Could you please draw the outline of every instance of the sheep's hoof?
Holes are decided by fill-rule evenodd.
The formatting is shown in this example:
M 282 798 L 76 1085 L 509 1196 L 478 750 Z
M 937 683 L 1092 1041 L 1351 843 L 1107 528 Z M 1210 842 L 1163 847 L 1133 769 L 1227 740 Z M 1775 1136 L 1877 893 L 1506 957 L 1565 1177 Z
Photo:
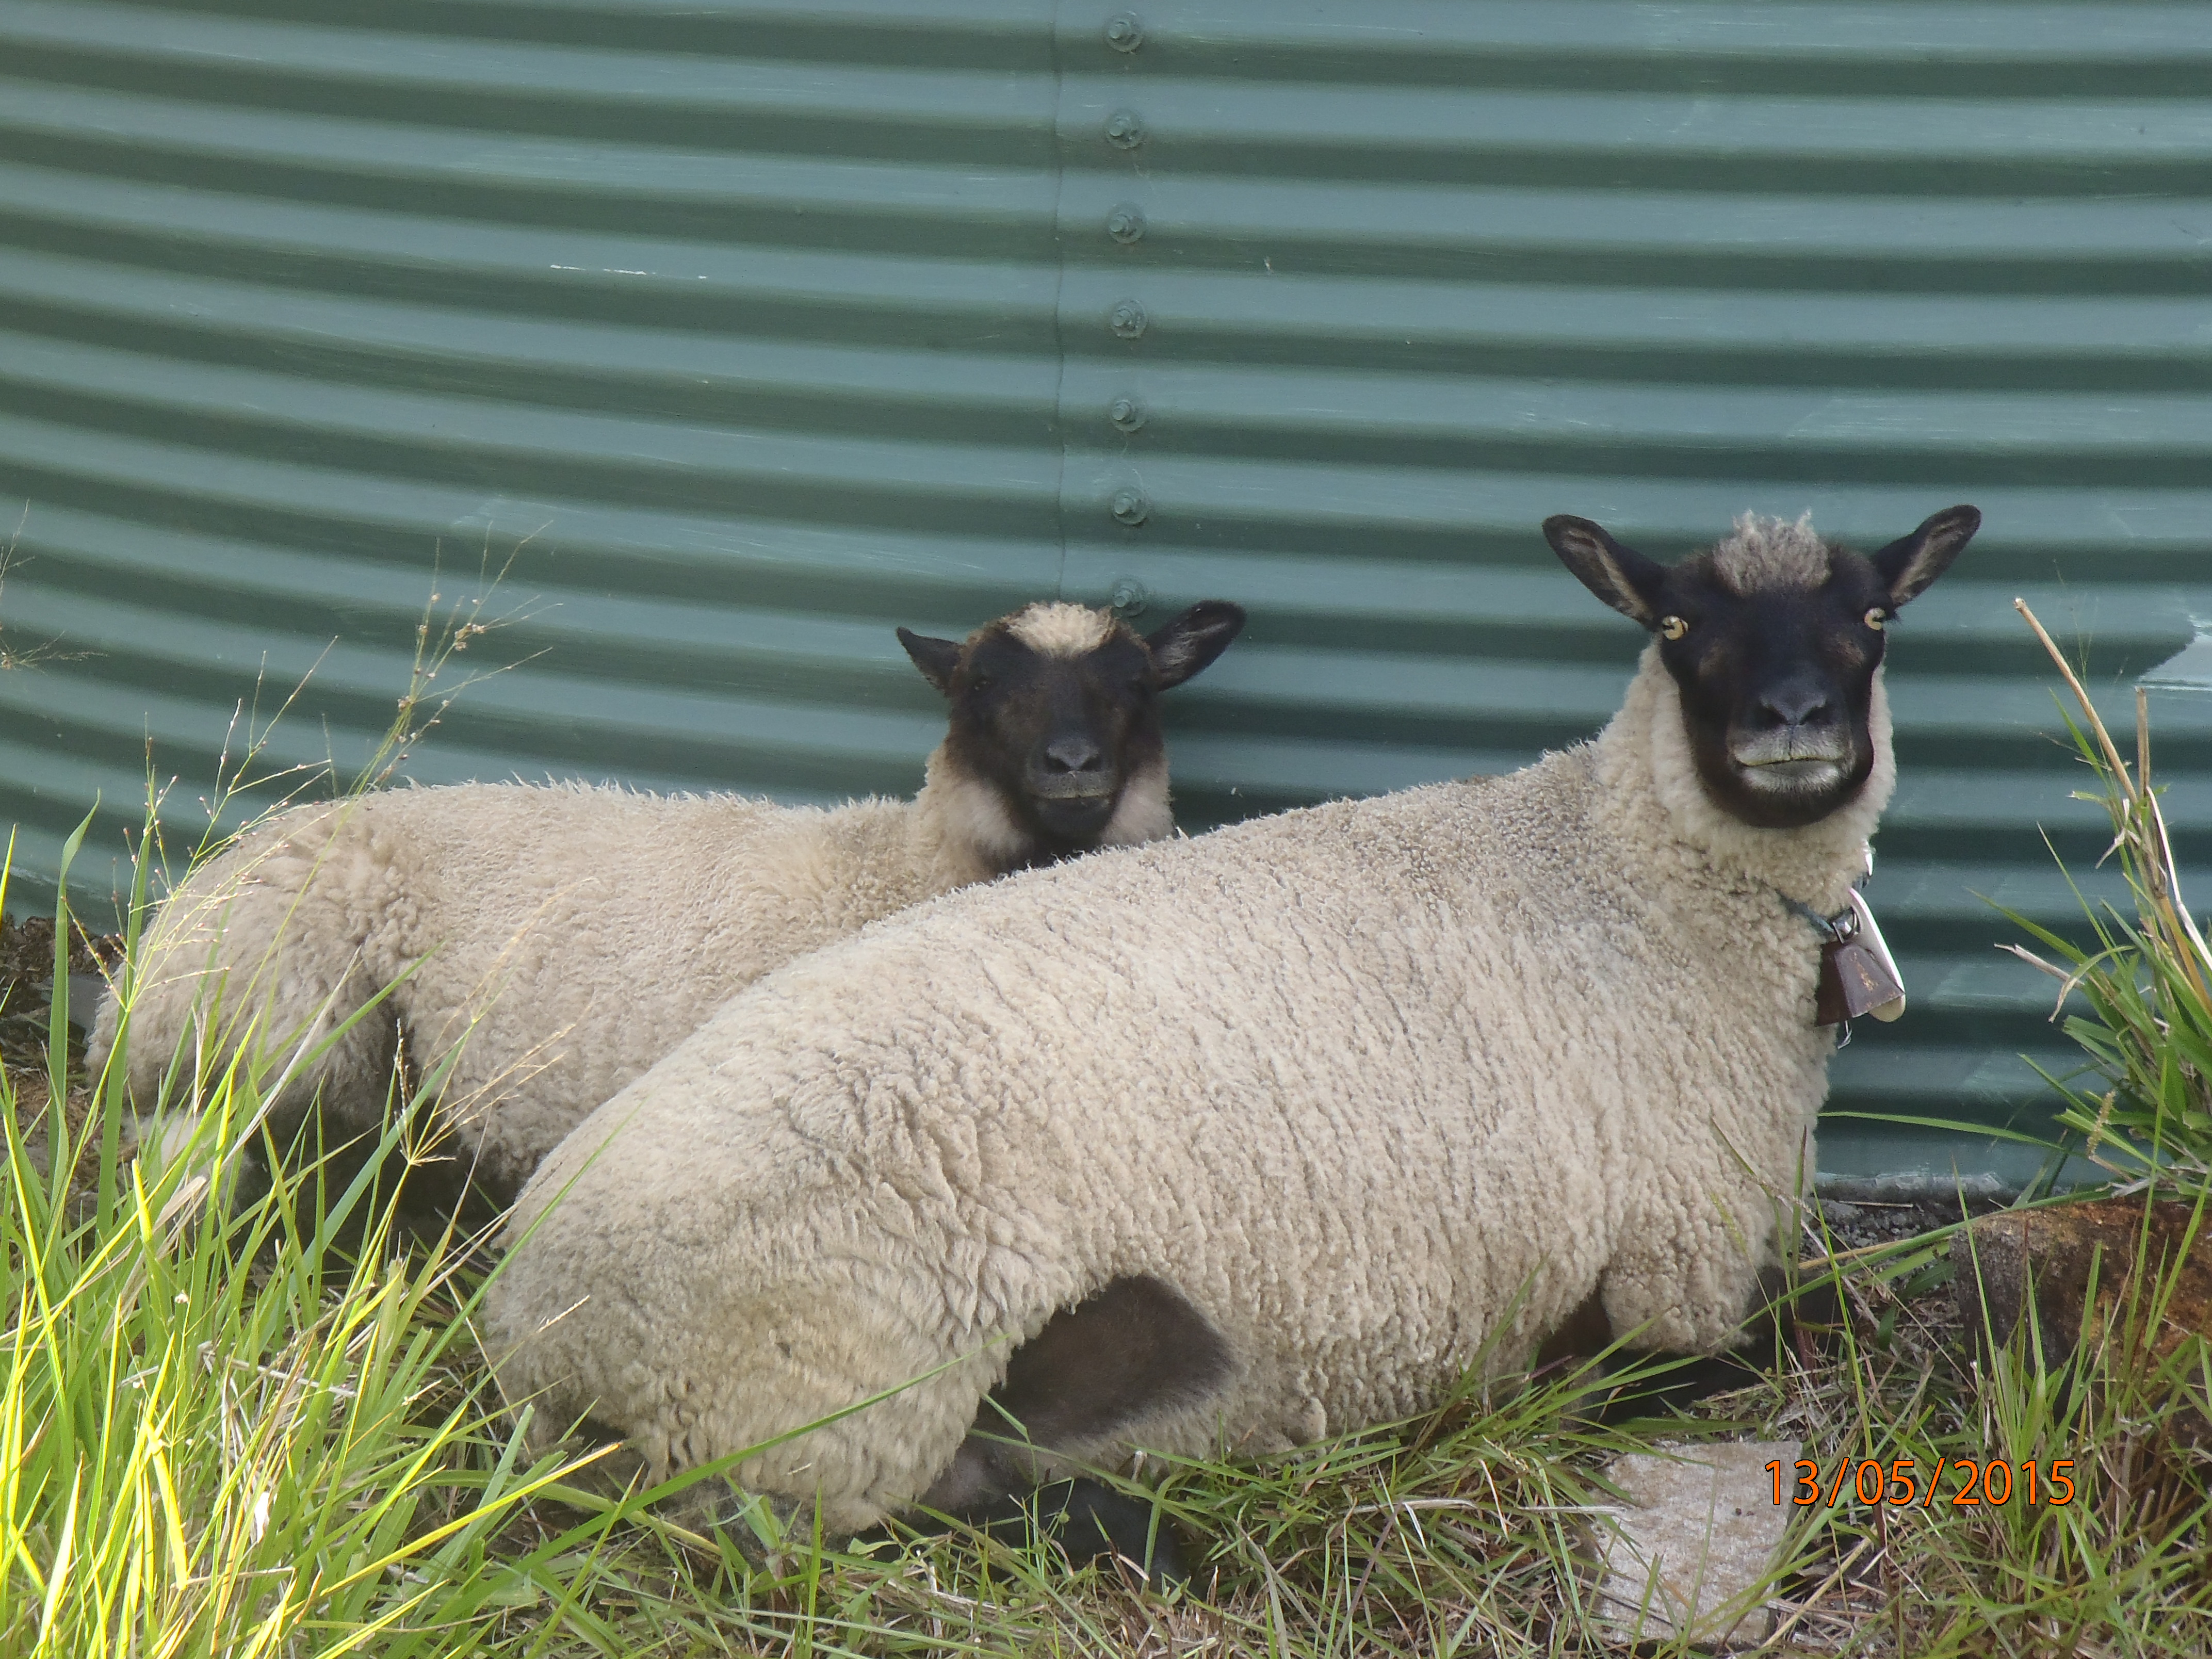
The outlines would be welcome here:
M 1055 1545 L 1075 1566 L 1099 1560 L 1123 1563 L 1156 1589 L 1188 1582 L 1181 1534 L 1164 1515 L 1154 1528 L 1152 1506 L 1086 1477 L 1054 1481 L 1021 1492 L 998 1492 L 951 1512 L 952 1520 L 989 1537 L 1018 1544 L 1035 1535 Z M 923 1515 L 902 1519 L 902 1526 L 923 1536 L 940 1535 L 947 1529 Z M 855 1541 L 866 1543 L 891 1534 L 886 1526 L 860 1533 Z
M 1038 1530 L 1054 1540 L 1076 1565 L 1104 1558 L 1126 1563 L 1156 1589 L 1184 1585 L 1189 1578 L 1180 1538 L 1174 1523 L 1163 1514 L 1155 1528 L 1153 1506 L 1087 1478 L 1078 1478 L 1039 1487 L 1032 1497 Z

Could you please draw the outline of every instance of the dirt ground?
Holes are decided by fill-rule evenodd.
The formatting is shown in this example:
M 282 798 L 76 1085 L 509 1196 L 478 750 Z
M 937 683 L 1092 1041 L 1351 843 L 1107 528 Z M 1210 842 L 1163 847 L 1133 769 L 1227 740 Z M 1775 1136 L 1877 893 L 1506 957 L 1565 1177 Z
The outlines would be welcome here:
M 1820 1201 L 1820 1219 L 1832 1257 L 1847 1267 L 1858 1315 L 1874 1325 L 1887 1325 L 1887 1339 L 1900 1354 L 1926 1366 L 1951 1363 L 1963 1350 L 1964 1326 L 1948 1248 L 1918 1272 L 1893 1276 L 1877 1265 L 1897 1248 L 1933 1232 L 2005 1207 L 2004 1201 L 1990 1197 L 1948 1198 L 1939 1200 L 1906 1202 Z M 1801 1259 L 1812 1263 L 1821 1258 L 1821 1241 L 1801 1239 Z
M 50 917 L 0 920 L 0 1057 L 10 1072 L 43 1066 L 55 956 L 53 921 Z M 81 933 L 72 939 L 68 972 L 80 980 L 102 975 L 103 963 L 120 961 L 123 940 L 114 935 L 89 939 Z M 70 1014 L 73 1025 L 88 1026 L 94 1010 L 72 1006 Z
M 45 1169 L 47 1146 L 48 1050 L 55 956 L 54 924 L 49 917 L 0 920 L 0 1060 L 11 1086 L 15 1116 L 35 1164 Z M 71 939 L 68 970 L 71 979 L 69 1039 L 70 1061 L 82 1060 L 84 1035 L 97 1013 L 94 981 L 105 979 L 105 967 L 121 961 L 124 943 L 118 936 L 88 937 L 81 933 Z M 65 1104 L 72 1128 L 81 1123 L 90 1101 L 82 1086 L 72 1088 Z
M 1820 1212 L 1838 1255 L 1871 1251 L 2006 1207 L 2005 1200 L 1978 1196 L 1961 1200 L 1956 1198 L 1914 1202 L 1821 1201 Z

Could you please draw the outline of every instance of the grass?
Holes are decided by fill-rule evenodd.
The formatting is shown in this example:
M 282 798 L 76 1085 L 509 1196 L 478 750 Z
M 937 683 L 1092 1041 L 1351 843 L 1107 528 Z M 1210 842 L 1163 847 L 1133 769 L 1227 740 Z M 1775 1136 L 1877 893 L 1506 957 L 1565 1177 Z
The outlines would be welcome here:
M 473 1300 L 444 1244 L 412 1256 L 389 1250 L 388 1218 L 370 1218 L 366 1247 L 349 1267 L 325 1246 L 367 1193 L 367 1181 L 319 1206 L 282 1191 L 235 1215 L 210 1201 L 204 1156 L 241 1145 L 258 1120 L 258 1077 L 239 1067 L 214 1090 L 197 1147 L 166 1165 L 125 1158 L 120 1075 L 106 1079 L 76 1126 L 49 1109 L 44 1160 L 35 1159 L 9 1083 L 0 1235 L 14 1288 L 0 1358 L 0 1538 L 8 1574 L 0 1653 L 45 1654 L 443 1653 L 446 1631 L 503 1617 L 538 1600 L 536 1559 L 492 1547 L 518 1510 L 573 1471 L 567 1463 L 524 1458 L 471 1337 Z M 48 1100 L 68 1097 L 64 1008 L 54 1009 Z M 299 1216 L 316 1216 L 317 1233 L 302 1237 Z
M 19 1655 L 1185 1655 L 1278 1656 L 1621 1653 L 1594 1604 L 1583 1539 L 1607 1502 L 1606 1462 L 1656 1440 L 1748 1434 L 1798 1441 L 1825 1478 L 1843 1459 L 1927 1471 L 2000 1460 L 2014 1474 L 2008 1503 L 1958 1504 L 1955 1471 L 1933 1504 L 1796 1504 L 1771 1585 L 1779 1650 L 1890 1656 L 2212 1654 L 2212 1365 L 2205 1341 L 2158 1343 L 2160 1282 L 2137 1284 L 2060 1359 L 2033 1326 L 1996 1346 L 1959 1316 L 1948 1232 L 1867 1250 L 1808 1234 L 1801 1293 L 1826 1291 L 1838 1312 L 1764 1351 L 1741 1389 L 1623 1421 L 1622 1379 L 1582 1362 L 1465 1390 L 1432 1413 L 1267 1459 L 1151 1463 L 1141 1488 L 1194 1544 L 1193 1585 L 1162 1595 L 1099 1566 L 1072 1571 L 1047 1545 L 951 1534 L 842 1547 L 751 1505 L 704 1520 L 713 1472 L 653 1493 L 608 1493 L 585 1457 L 534 1453 L 486 1365 L 474 1316 L 487 1282 L 467 1240 L 402 1238 L 366 1176 L 339 1188 L 312 1159 L 234 1211 L 210 1202 L 208 1174 L 257 1135 L 270 1067 L 243 1063 L 210 1082 L 197 1145 L 163 1164 L 132 1158 L 119 1079 L 73 1076 L 58 1006 L 45 1068 L 5 1078 L 0 1231 L 10 1290 L 0 1346 L 0 1659 Z M 2075 1132 L 2143 1196 L 2202 1193 L 2203 984 L 2149 788 L 2146 736 L 2131 774 L 2089 710 L 2076 733 L 2113 810 L 2138 915 L 2100 914 L 2093 947 L 2040 941 L 2090 1010 L 2074 1027 L 2106 1084 L 2068 1097 Z M 2071 1462 L 2071 1501 L 2026 1503 L 2020 1472 L 2033 1460 L 2046 1500 L 2055 1462 Z
M 1775 1349 L 1750 1387 L 1701 1402 L 1692 1420 L 1591 1421 L 1604 1382 L 1588 1367 L 1564 1367 L 1520 1389 L 1472 1390 L 1432 1414 L 1262 1462 L 1189 1462 L 1158 1471 L 1158 1500 L 1200 1552 L 1192 1590 L 1148 1596 L 1107 1569 L 1070 1571 L 1046 1547 L 940 1536 L 844 1551 L 753 1510 L 720 1527 L 690 1525 L 594 1492 L 574 1461 L 529 1455 L 485 1368 L 472 1317 L 483 1283 L 449 1242 L 400 1249 L 380 1218 L 352 1258 L 322 1248 L 368 1186 L 323 1196 L 325 1239 L 301 1234 L 282 1190 L 228 1216 L 194 1198 L 194 1159 L 117 1168 L 111 1200 L 34 1168 L 9 1118 L 3 1231 L 18 1289 L 0 1359 L 0 1534 L 9 1582 L 0 1654 L 1205 1654 L 1267 1656 L 1598 1653 L 1609 1648 L 1577 1559 L 1607 1459 L 1652 1440 L 1748 1431 L 1799 1440 L 1824 1470 L 1840 1458 L 2075 1460 L 2074 1504 L 1880 1509 L 1850 1502 L 1798 1510 L 1775 1589 L 1798 1650 L 1936 1655 L 2212 1652 L 2204 1450 L 2188 1429 L 2212 1404 L 2203 1346 L 2147 1366 L 2144 1318 L 2120 1322 L 2075 1364 L 2051 1370 L 2033 1341 L 1978 1358 L 1946 1316 L 1944 1253 L 1927 1240 L 1838 1267 L 1847 1314 L 1834 1331 Z M 205 1134 L 234 1146 L 258 1097 L 243 1073 L 219 1085 Z M 85 1141 L 109 1139 L 107 1108 L 86 1116 Z
M 2016 945 L 2014 954 L 2062 981 L 2059 1010 L 2077 993 L 2088 1012 L 2065 1015 L 2065 1029 L 2086 1051 L 2106 1087 L 2097 1095 L 2050 1078 L 2065 1103 L 2060 1121 L 2081 1138 L 2083 1153 L 2118 1180 L 2201 1192 L 2212 1179 L 2212 951 L 2183 899 L 2181 878 L 2153 775 L 2147 697 L 2136 688 L 2135 765 L 2124 757 L 2078 677 L 2028 607 L 2015 601 L 2075 696 L 2081 718 L 2066 715 L 2069 733 L 2098 787 L 2075 796 L 2104 805 L 2114 832 L 2107 858 L 2117 858 L 2132 897 L 2133 916 L 2084 902 L 2094 943 L 2081 945 L 2014 915 L 2009 918 L 2039 939 L 2056 962 Z
M 2110 1324 L 2087 1332 L 2070 1360 L 2053 1361 L 2030 1317 L 2009 1343 L 1994 1346 L 1929 1291 L 1951 1280 L 1948 1231 L 1857 1261 L 1844 1285 L 1850 1316 L 1835 1334 L 1838 1352 L 1817 1366 L 1778 1365 L 1775 1378 L 1813 1429 L 1808 1455 L 1830 1472 L 1838 1459 L 1911 1462 L 1917 1499 L 1925 1499 L 1929 1472 L 1944 1467 L 1936 1502 L 1839 1507 L 1831 1547 L 1839 1561 L 1859 1552 L 1846 1596 L 1856 1649 L 1908 1655 L 2203 1654 L 2212 1650 L 2212 1364 L 2201 1339 L 2160 1358 L 2153 1354 L 2160 1284 L 2144 1280 Z M 2006 1501 L 1956 1502 L 1972 1477 L 1960 1463 L 2006 1465 Z M 2070 1499 L 2053 1503 L 2052 1467 L 2065 1461 Z M 2039 1502 L 2027 1503 L 2026 1466 L 2036 1465 Z
M 2212 1347 L 2203 1333 L 2175 1344 L 2166 1311 L 2181 1279 L 2179 1261 L 2121 1285 L 2115 1306 L 2086 1310 L 2081 1328 L 2046 1344 L 2033 1301 L 2011 1342 L 1990 1343 L 1973 1251 L 1966 1253 L 1967 1340 L 1899 1340 L 1897 1316 L 1916 1305 L 1905 1291 L 1944 1275 L 1943 1241 L 1929 1239 L 1860 1264 L 1850 1295 L 1864 1308 L 1891 1304 L 1869 1327 L 1863 1317 L 1844 1330 L 1849 1397 L 1832 1400 L 1826 1415 L 1844 1427 L 1831 1452 L 1879 1461 L 1906 1455 L 1924 1473 L 1939 1458 L 2002 1462 L 2014 1479 L 2032 1461 L 2047 1479 L 2054 1459 L 2071 1462 L 2072 1501 L 1872 1510 L 1875 1530 L 1859 1538 L 1885 1565 L 1879 1594 L 1897 1653 L 2212 1654 Z M 2146 1206 L 2163 1198 L 2190 1205 L 2201 1235 L 2212 1182 L 2212 953 L 2187 906 L 2153 775 L 2148 709 L 2138 690 L 2133 764 L 2123 755 L 2074 669 L 2026 605 L 2018 605 L 2076 702 L 2067 729 L 2096 787 L 2076 796 L 2105 805 L 2134 915 L 2083 902 L 2091 940 L 2084 945 L 2014 915 L 2049 954 L 2008 947 L 2063 982 L 2055 1011 L 2102 1086 L 2047 1077 L 2061 1098 L 2059 1151 L 2077 1150 Z

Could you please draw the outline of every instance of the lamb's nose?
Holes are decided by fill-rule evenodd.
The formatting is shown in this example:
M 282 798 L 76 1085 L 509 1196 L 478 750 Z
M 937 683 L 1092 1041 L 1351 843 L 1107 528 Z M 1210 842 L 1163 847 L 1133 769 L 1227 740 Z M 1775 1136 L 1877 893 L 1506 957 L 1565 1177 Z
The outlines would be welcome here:
M 1833 707 L 1824 687 L 1797 683 L 1772 689 L 1762 695 L 1758 702 L 1760 712 L 1776 724 L 1794 726 L 1822 725 L 1833 721 Z
M 1054 738 L 1045 746 L 1046 772 L 1078 774 L 1103 770 L 1103 754 L 1098 745 L 1086 738 L 1071 735 Z

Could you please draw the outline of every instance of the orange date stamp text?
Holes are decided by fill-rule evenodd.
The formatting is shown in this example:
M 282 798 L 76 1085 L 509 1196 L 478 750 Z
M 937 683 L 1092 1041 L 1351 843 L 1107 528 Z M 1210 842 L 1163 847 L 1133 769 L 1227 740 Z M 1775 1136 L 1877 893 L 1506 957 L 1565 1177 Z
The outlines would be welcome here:
M 1971 1507 L 2013 1504 L 2063 1505 L 2074 1501 L 2074 1460 L 1977 1460 L 1943 1457 L 1923 1475 L 1912 1459 L 1839 1461 L 1830 1472 L 1811 1460 L 1798 1460 L 1793 1466 L 1775 1459 L 1764 1466 L 1772 1479 L 1773 1501 L 1777 1507 L 1787 1501 L 1797 1506 L 1838 1505 L 1848 1496 L 1864 1505 Z

